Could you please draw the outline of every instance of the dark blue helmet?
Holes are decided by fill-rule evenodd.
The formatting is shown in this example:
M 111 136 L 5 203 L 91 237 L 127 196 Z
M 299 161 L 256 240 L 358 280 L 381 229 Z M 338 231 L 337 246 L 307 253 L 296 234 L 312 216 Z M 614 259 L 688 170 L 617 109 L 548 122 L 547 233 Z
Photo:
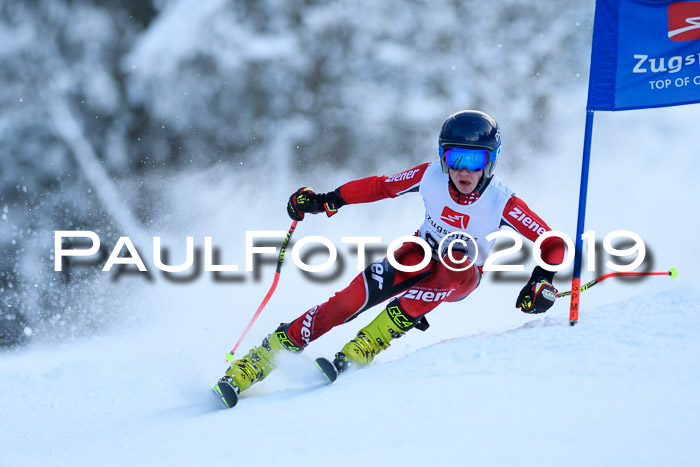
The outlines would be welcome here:
M 444 150 L 450 148 L 480 148 L 489 150 L 489 162 L 484 168 L 484 175 L 476 190 L 480 190 L 494 173 L 497 159 L 501 149 L 501 138 L 499 126 L 493 118 L 484 112 L 473 110 L 463 110 L 448 117 L 443 124 L 439 137 L 439 152 L 442 163 L 443 172 L 448 173 L 448 167 L 443 158 Z

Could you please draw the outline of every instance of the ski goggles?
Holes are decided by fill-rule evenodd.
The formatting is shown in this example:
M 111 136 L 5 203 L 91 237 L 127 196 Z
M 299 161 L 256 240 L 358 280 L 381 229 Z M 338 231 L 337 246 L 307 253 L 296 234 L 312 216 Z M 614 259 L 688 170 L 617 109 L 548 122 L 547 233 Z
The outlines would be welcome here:
M 472 171 L 476 171 L 484 169 L 490 161 L 491 154 L 493 153 L 495 161 L 498 150 L 494 151 L 490 151 L 482 148 L 448 148 L 443 151 L 442 156 L 447 166 L 454 170 L 466 169 Z

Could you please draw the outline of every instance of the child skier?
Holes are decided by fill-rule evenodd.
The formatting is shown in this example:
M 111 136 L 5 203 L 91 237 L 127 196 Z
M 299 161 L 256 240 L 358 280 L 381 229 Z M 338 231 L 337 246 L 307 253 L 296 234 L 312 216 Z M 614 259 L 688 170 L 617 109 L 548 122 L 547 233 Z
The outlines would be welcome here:
M 422 194 L 426 210 L 425 219 L 417 234 L 432 247 L 432 257 L 427 265 L 418 271 L 406 272 L 393 267 L 386 257 L 372 264 L 346 287 L 324 303 L 313 307 L 291 322 L 282 324 L 242 358 L 233 362 L 215 388 L 228 407 L 235 404 L 239 393 L 264 378 L 275 369 L 278 355 L 282 352 L 300 352 L 310 343 L 335 326 L 348 322 L 364 311 L 388 299 L 393 298 L 371 323 L 366 326 L 335 355 L 331 371 L 337 374 L 354 365 L 363 366 L 371 363 L 376 355 L 412 328 L 427 329 L 425 315 L 445 301 L 452 302 L 464 299 L 479 285 L 485 260 L 493 244 L 484 237 L 506 225 L 533 241 L 550 228 L 493 173 L 501 150 L 501 137 L 497 122 L 484 112 L 468 110 L 455 113 L 445 120 L 439 136 L 439 159 L 389 177 L 370 177 L 346 183 L 332 192 L 320 194 L 309 188 L 301 188 L 291 195 L 286 209 L 293 220 L 302 221 L 306 213 L 334 215 L 343 205 L 370 202 L 414 192 Z M 554 273 L 537 266 L 517 297 L 516 307 L 527 313 L 543 313 L 552 306 L 557 292 L 552 284 Z M 397 262 L 405 266 L 416 266 L 425 258 L 425 251 L 415 242 L 406 242 L 393 254 Z M 541 244 L 541 258 L 549 264 L 561 264 L 565 252 L 563 240 L 552 236 Z M 448 256 L 440 241 L 453 234 L 464 242 Z M 473 261 L 473 266 L 463 271 L 465 265 Z M 473 239 L 459 233 L 467 232 Z

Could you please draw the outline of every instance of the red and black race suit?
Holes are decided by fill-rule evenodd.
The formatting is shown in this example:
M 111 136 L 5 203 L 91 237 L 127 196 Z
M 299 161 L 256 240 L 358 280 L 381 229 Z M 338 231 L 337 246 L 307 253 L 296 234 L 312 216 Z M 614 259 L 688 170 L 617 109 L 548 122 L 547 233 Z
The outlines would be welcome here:
M 464 271 L 456 271 L 449 268 L 460 269 L 461 253 L 456 250 L 453 254 L 454 262 L 447 257 L 440 261 L 433 259 L 420 271 L 406 272 L 395 269 L 386 258 L 373 263 L 361 273 L 344 289 L 338 292 L 325 303 L 315 306 L 294 320 L 288 328 L 289 337 L 300 346 L 305 346 L 334 327 L 353 319 L 365 310 L 400 294 L 399 305 L 404 312 L 417 320 L 445 301 L 450 302 L 461 300 L 471 293 L 479 284 L 482 273 L 481 267 L 472 267 Z M 411 169 L 392 176 L 375 176 L 349 182 L 338 188 L 336 192 L 345 204 L 367 203 L 418 191 L 424 175 L 430 164 L 425 163 Z M 501 215 L 501 226 L 508 226 L 534 242 L 542 232 L 551 230 L 544 221 L 519 198 L 514 195 L 509 198 Z M 553 236 L 541 244 L 541 258 L 549 264 L 561 264 L 565 253 L 564 241 Z M 404 266 L 418 265 L 424 258 L 424 250 L 417 243 L 406 243 L 393 254 L 397 261 Z M 450 197 L 459 204 L 468 205 L 479 199 L 481 193 L 462 194 L 450 183 Z M 488 183 L 483 190 L 488 190 Z

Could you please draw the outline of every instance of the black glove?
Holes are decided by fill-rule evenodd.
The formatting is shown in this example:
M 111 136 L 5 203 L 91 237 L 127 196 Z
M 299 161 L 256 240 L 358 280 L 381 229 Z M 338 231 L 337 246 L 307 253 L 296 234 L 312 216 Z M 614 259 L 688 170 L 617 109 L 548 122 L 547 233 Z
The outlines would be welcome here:
M 520 292 L 515 306 L 526 313 L 533 313 L 533 314 L 546 312 L 554 303 L 558 291 L 552 284 L 554 273 L 538 266 L 535 267 L 527 284 Z
M 317 214 L 325 211 L 328 217 L 337 213 L 338 209 L 346 203 L 344 201 L 337 192 L 331 192 L 323 194 L 315 193 L 313 189 L 309 187 L 304 187 L 299 189 L 290 196 L 287 206 L 287 211 L 290 218 L 296 221 L 300 221 L 304 219 L 305 213 Z

